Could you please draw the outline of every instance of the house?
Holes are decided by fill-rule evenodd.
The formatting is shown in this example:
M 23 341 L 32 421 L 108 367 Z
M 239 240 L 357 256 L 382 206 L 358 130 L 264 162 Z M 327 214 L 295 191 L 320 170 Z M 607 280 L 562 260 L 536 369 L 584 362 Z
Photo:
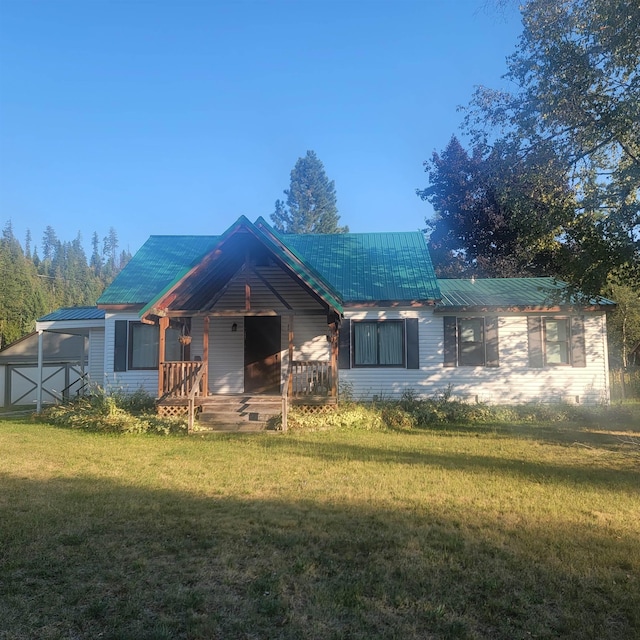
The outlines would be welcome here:
M 447 389 L 463 400 L 498 403 L 559 402 L 599 403 L 609 401 L 606 312 L 614 303 L 601 297 L 585 302 L 571 297 L 566 286 L 549 278 L 466 280 L 436 280 L 424 234 L 416 232 L 315 235 L 280 235 L 261 217 L 254 223 L 242 217 L 220 236 L 151 236 L 97 302 L 104 317 L 99 327 L 87 319 L 40 319 L 38 331 L 72 331 L 71 323 L 89 337 L 88 367 L 91 379 L 109 390 L 145 390 L 157 397 L 163 413 L 183 412 L 190 403 L 205 408 L 217 399 L 271 397 L 282 407 L 281 399 L 306 405 L 335 403 L 344 389 L 357 399 L 400 398 L 405 391 L 428 397 Z

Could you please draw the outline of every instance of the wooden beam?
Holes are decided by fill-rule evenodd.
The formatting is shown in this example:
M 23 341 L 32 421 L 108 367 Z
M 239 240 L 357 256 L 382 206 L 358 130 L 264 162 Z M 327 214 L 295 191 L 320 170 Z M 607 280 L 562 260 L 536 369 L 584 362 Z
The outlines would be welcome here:
M 251 267 L 251 260 L 250 251 L 249 247 L 246 248 L 245 257 L 244 282 L 245 286 L 245 311 L 249 312 L 251 309 L 251 286 L 249 278 L 249 271 Z
M 331 349 L 330 359 L 331 363 L 331 393 L 332 397 L 337 398 L 338 394 L 338 340 L 337 321 L 329 325 L 330 329 Z
M 292 308 L 287 302 L 271 284 L 256 270 L 252 268 L 251 271 L 268 289 L 288 310 L 292 310 Z
M 288 329 L 288 371 L 291 371 L 293 361 L 294 353 L 294 316 L 289 314 L 288 321 L 289 322 Z M 293 381 L 292 376 L 288 376 L 287 382 L 288 386 L 288 396 L 291 397 L 293 392 Z
M 244 265 L 230 277 L 225 285 L 219 289 L 219 291 L 204 305 L 203 309 L 207 311 L 211 310 L 221 297 L 226 293 L 229 288 L 234 282 L 236 278 L 244 269 Z
M 277 315 L 286 316 L 290 315 L 299 316 L 327 316 L 327 310 L 319 308 L 315 309 L 299 310 L 293 310 L 283 313 L 283 310 L 267 309 L 255 309 L 248 312 L 244 309 L 227 309 L 216 311 L 210 311 L 195 309 L 172 312 L 170 318 L 201 317 L 222 317 L 245 316 L 272 316 Z
M 159 319 L 159 341 L 158 372 L 158 399 L 163 395 L 164 387 L 164 368 L 163 366 L 164 362 L 166 339 L 166 330 L 169 325 L 169 317 L 163 317 Z
M 205 372 L 203 378 L 203 386 L 205 398 L 208 394 L 208 385 L 209 343 L 210 321 L 209 316 L 205 316 L 204 321 L 203 346 L 203 362 L 205 366 Z

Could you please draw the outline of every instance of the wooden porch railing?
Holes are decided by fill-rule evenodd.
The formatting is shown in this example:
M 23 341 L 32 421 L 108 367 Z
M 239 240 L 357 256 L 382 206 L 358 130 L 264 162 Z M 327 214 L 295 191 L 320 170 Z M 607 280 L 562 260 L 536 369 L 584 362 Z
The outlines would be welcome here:
M 161 397 L 182 398 L 187 399 L 194 390 L 193 396 L 206 396 L 206 391 L 203 383 L 205 378 L 206 364 L 200 361 L 175 361 L 161 363 L 161 376 L 162 382 Z
M 323 396 L 328 397 L 334 395 L 333 384 L 333 373 L 330 361 L 293 361 L 291 364 L 291 378 L 290 395 L 294 398 L 300 398 L 312 396 Z
M 192 433 L 194 425 L 195 413 L 195 397 L 203 381 L 206 369 L 204 364 L 200 363 L 203 366 L 200 366 L 197 372 L 195 380 L 193 382 L 192 387 L 188 395 L 188 434 Z

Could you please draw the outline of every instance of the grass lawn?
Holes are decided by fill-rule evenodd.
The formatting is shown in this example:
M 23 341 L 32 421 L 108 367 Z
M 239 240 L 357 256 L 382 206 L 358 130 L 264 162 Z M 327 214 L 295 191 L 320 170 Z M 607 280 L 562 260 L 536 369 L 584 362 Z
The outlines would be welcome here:
M 0 640 L 34 639 L 305 639 L 440 638 L 499 639 L 560 638 L 620 640 L 640 637 L 640 420 L 542 426 L 443 428 L 402 432 L 338 432 L 174 437 L 105 435 L 61 429 L 18 419 L 0 421 Z

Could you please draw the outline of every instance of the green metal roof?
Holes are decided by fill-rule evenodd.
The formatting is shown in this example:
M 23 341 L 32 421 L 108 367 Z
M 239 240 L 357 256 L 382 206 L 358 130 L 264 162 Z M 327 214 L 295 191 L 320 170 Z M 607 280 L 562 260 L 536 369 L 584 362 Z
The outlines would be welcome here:
M 284 242 L 298 253 L 338 291 L 345 302 L 405 301 L 433 301 L 440 297 L 437 282 L 424 236 L 421 232 L 408 232 L 282 235 Z
M 218 242 L 219 236 L 151 236 L 139 250 L 97 301 L 98 304 L 145 304 L 154 298 L 201 261 L 203 257 L 213 249 Z
M 246 217 L 242 216 L 218 238 L 214 252 L 205 255 L 196 267 L 179 283 L 182 276 L 178 275 L 172 283 L 150 300 L 142 310 L 141 316 L 158 305 L 163 306 L 163 296 L 171 291 L 172 297 L 170 305 L 174 309 L 203 310 L 210 308 L 212 297 L 221 292 L 230 280 L 241 268 L 244 262 L 247 250 L 258 253 L 268 251 L 273 258 L 294 273 L 326 302 L 328 306 L 342 312 L 341 302 L 336 298 L 337 294 L 304 262 L 300 260 L 287 249 L 267 224 L 253 225 Z
M 65 321 L 66 320 L 100 320 L 105 318 L 105 311 L 96 307 L 68 307 L 58 309 L 38 319 L 37 322 Z
M 274 254 L 292 269 L 306 282 L 339 308 L 342 302 L 409 301 L 432 301 L 439 298 L 439 292 L 429 253 L 423 234 L 419 232 L 398 232 L 394 233 L 279 235 L 260 217 L 255 226 L 242 216 L 230 229 L 239 224 L 247 224 Z M 151 236 L 98 300 L 100 305 L 139 304 L 149 307 L 208 255 L 228 233 L 223 236 Z
M 443 297 L 438 306 L 438 310 L 473 308 L 487 308 L 491 307 L 503 309 L 516 308 L 536 308 L 543 309 L 557 306 L 576 305 L 615 305 L 612 301 L 601 297 L 584 300 L 572 292 L 566 283 L 550 278 L 501 278 L 479 279 L 439 279 L 438 284 Z

